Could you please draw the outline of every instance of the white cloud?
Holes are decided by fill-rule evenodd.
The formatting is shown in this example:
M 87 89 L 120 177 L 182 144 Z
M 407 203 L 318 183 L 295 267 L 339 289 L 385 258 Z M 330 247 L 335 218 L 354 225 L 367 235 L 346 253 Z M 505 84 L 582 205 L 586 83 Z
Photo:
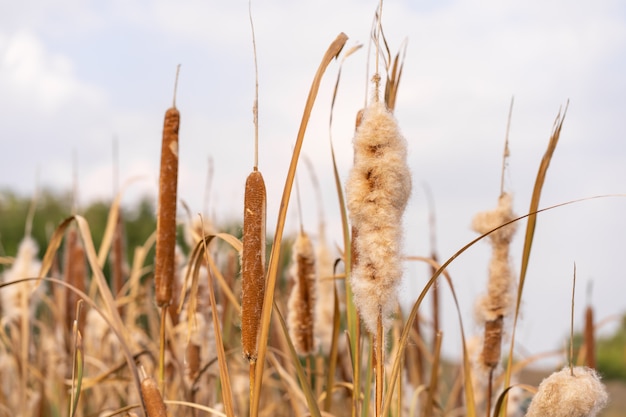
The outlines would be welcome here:
M 0 51 L 0 73 L 3 79 L 2 88 L 8 96 L 13 97 L 18 101 L 27 100 L 29 104 L 47 113 L 54 113 L 72 100 L 76 100 L 88 105 L 92 105 L 104 100 L 104 94 L 96 87 L 83 83 L 76 79 L 70 59 L 62 55 L 47 52 L 42 42 L 31 31 L 23 31 L 3 38 Z

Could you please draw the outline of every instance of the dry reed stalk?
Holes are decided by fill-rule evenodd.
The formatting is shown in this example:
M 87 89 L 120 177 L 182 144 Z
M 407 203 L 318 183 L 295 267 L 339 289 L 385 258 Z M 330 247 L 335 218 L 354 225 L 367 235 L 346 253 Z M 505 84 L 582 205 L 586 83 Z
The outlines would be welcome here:
M 295 281 L 288 300 L 288 313 L 287 320 L 290 338 L 298 355 L 303 356 L 315 353 L 316 347 L 314 336 L 315 306 L 316 298 L 316 277 L 314 248 L 308 236 L 304 231 L 300 231 L 293 246 L 292 265 L 290 275 Z
M 172 295 L 172 283 L 174 278 L 175 264 L 176 229 L 177 184 L 178 172 L 178 136 L 180 121 L 180 113 L 174 106 L 166 110 L 164 123 L 161 156 L 159 187 L 155 268 L 155 283 L 156 301 L 158 306 L 163 307 L 170 305 Z
M 167 410 L 160 391 L 154 378 L 150 377 L 145 377 L 141 382 L 141 394 L 144 401 L 147 417 L 167 417 L 168 415 Z
M 257 169 L 249 174 L 246 181 L 244 201 L 244 213 L 242 242 L 243 246 L 241 263 L 242 267 L 242 290 L 241 323 L 242 347 L 244 356 L 252 364 L 256 362 L 258 349 L 257 342 L 265 289 L 266 205 L 266 189 L 262 174 Z
M 572 375 L 569 367 L 564 367 L 562 370 L 555 372 L 542 381 L 528 409 L 526 417 L 595 417 L 607 405 L 608 397 L 605 386 L 601 382 L 598 374 L 593 369 L 585 367 L 574 367 Z
M 354 301 L 366 327 L 372 334 L 376 334 L 378 313 L 382 313 L 384 327 L 388 327 L 390 315 L 394 312 L 397 303 L 396 292 L 402 276 L 401 242 L 402 238 L 402 216 L 411 192 L 411 175 L 406 163 L 406 141 L 400 133 L 396 120 L 383 103 L 374 100 L 365 110 L 360 124 L 354 138 L 354 165 L 350 173 L 346 186 L 347 204 L 353 229 L 353 254 L 351 283 L 354 296 Z

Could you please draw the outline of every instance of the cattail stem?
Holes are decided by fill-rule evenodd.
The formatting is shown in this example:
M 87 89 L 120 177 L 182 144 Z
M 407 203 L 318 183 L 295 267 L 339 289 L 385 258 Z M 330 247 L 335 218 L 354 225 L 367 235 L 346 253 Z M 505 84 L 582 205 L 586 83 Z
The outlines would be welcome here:
M 167 311 L 172 299 L 172 291 L 175 269 L 176 223 L 179 140 L 180 113 L 175 106 L 175 100 L 180 66 L 177 66 L 176 80 L 174 90 L 173 106 L 166 111 L 165 115 L 162 140 L 159 186 L 159 196 L 158 203 L 156 252 L 155 261 L 155 296 L 157 305 L 161 308 L 161 316 L 159 366 L 159 383 L 163 389 L 165 377 L 165 351 L 166 337 L 165 328 Z
M 383 394 L 384 376 L 384 353 L 383 351 L 384 345 L 383 341 L 384 337 L 382 313 L 382 309 L 381 307 L 377 322 L 377 332 L 374 340 L 375 364 L 376 369 L 375 372 L 376 376 L 375 399 L 375 408 L 377 417 L 381 416 Z
M 165 357 L 166 335 L 166 320 L 168 309 L 164 307 L 165 308 L 161 308 L 160 319 L 160 334 L 159 341 L 160 339 L 159 350 L 159 375 L 159 386 L 162 392 L 164 391 L 165 377 Z

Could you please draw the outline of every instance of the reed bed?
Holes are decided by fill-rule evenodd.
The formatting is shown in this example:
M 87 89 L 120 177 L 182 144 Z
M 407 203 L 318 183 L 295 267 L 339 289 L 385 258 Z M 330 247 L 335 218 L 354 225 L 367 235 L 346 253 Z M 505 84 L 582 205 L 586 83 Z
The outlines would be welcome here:
M 343 51 L 348 36 L 341 34 L 330 43 L 313 78 L 286 178 L 267 178 L 273 185 L 285 182 L 274 234 L 266 234 L 267 203 L 266 180 L 258 169 L 256 136 L 254 168 L 246 179 L 240 233 L 231 234 L 204 218 L 184 222 L 177 193 L 178 145 L 186 140 L 179 132 L 181 112 L 174 104 L 166 111 L 162 138 L 160 183 L 156 230 L 136 249 L 128 266 L 122 255 L 123 229 L 119 209 L 123 188 L 111 205 L 106 235 L 96 250 L 87 221 L 78 214 L 70 215 L 57 227 L 41 260 L 36 258 L 37 248 L 28 232 L 1 277 L 0 416 L 201 416 L 463 416 L 597 416 L 609 400 L 594 363 L 593 310 L 588 306 L 585 329 L 586 367 L 564 367 L 537 387 L 515 382 L 523 366 L 514 355 L 515 329 L 537 219 L 542 186 L 563 125 L 564 113 L 558 117 L 544 157 L 540 164 L 530 209 L 522 216 L 514 215 L 511 194 L 501 193 L 496 210 L 478 214 L 473 225 L 479 236 L 442 263 L 437 258 L 434 243 L 428 256 L 409 256 L 402 247 L 404 214 L 413 181 L 405 156 L 413 138 L 403 138 L 394 115 L 406 46 L 392 59 L 381 29 L 374 38 L 384 59 L 384 88 L 380 91 L 380 75 L 376 74 L 374 97 L 358 115 L 354 141 L 354 164 L 347 179 L 339 176 L 333 151 L 333 171 L 344 239 L 337 248 L 326 241 L 327 220 L 321 215 L 318 233 L 307 234 L 315 225 L 301 224 L 298 234 L 285 233 L 287 214 L 306 129 L 322 78 L 336 58 L 351 56 L 358 48 Z M 475 350 L 466 336 L 449 264 L 483 239 L 492 243 L 493 253 L 485 299 L 478 300 L 484 332 Z M 432 273 L 408 312 L 399 311 L 397 290 L 407 262 L 427 262 Z M 438 325 L 438 309 L 457 312 L 463 343 L 463 356 L 458 363 L 447 363 L 440 353 L 444 339 Z M 436 286 L 438 280 L 453 293 L 455 305 L 441 305 L 437 293 L 433 323 L 419 307 Z M 523 222 L 527 222 L 519 279 L 510 262 L 513 233 Z M 527 415 L 524 403 L 506 397 L 516 390 L 532 401 Z M 176 244 L 182 233 L 188 237 L 189 251 Z M 110 277 L 104 274 L 106 260 L 112 264 Z M 145 255 L 155 246 L 154 261 Z M 258 102 L 255 98 L 255 128 Z

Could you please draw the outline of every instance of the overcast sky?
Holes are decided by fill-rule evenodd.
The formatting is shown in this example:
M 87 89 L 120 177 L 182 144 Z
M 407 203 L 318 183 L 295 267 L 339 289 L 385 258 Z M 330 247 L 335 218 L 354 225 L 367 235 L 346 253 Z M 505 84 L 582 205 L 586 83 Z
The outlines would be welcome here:
M 113 196 L 112 142 L 118 140 L 120 183 L 139 175 L 144 179 L 131 185 L 125 201 L 129 204 L 140 195 L 156 196 L 163 115 L 171 104 L 176 64 L 182 64 L 176 102 L 181 114 L 179 196 L 196 212 L 203 211 L 209 159 L 214 170 L 208 210 L 218 223 L 241 218 L 244 182 L 253 165 L 253 129 L 254 67 L 247 1 L 57 1 L 13 2 L 0 7 L 0 138 L 3 152 L 0 185 L 30 195 L 36 186 L 71 190 L 74 155 L 78 165 L 80 205 Z M 510 132 L 510 157 L 505 186 L 513 194 L 516 213 L 527 213 L 535 175 L 559 110 L 570 100 L 560 142 L 548 171 L 541 207 L 584 197 L 626 192 L 626 142 L 624 136 L 626 103 L 626 7 L 621 0 L 577 1 L 385 1 L 382 24 L 394 54 L 407 39 L 406 60 L 395 112 L 408 144 L 414 189 L 405 217 L 407 255 L 428 254 L 427 201 L 423 184 L 428 184 L 434 197 L 437 220 L 437 252 L 443 261 L 476 236 L 469 226 L 475 213 L 495 207 L 500 187 L 501 158 L 510 99 L 516 96 Z M 576 328 L 581 328 L 588 281 L 594 281 L 592 298 L 598 319 L 625 312 L 626 274 L 622 263 L 626 245 L 626 198 L 616 197 L 582 202 L 539 215 L 518 334 L 520 353 L 533 354 L 561 347 L 568 332 L 573 264 L 577 264 Z M 259 165 L 268 187 L 268 231 L 273 231 L 287 168 L 311 81 L 325 49 L 341 31 L 349 35 L 348 47 L 367 42 L 377 2 L 356 0 L 296 2 L 273 0 L 252 2 L 259 63 Z M 340 243 L 339 214 L 331 167 L 328 124 L 331 95 L 339 66 L 336 61 L 327 69 L 304 143 L 303 154 L 312 161 L 323 191 L 323 205 L 333 243 Z M 367 55 L 366 46 L 345 61 L 334 116 L 332 135 L 340 174 L 345 181 L 351 163 L 354 120 L 365 99 Z M 450 272 L 461 302 L 467 334 L 478 333 L 472 322 L 474 299 L 485 290 L 490 246 L 479 243 L 452 263 Z M 452 356 L 459 349 L 458 325 L 447 288 L 443 287 L 444 350 Z M 310 177 L 301 163 L 299 173 L 305 228 L 315 234 L 318 218 Z M 416 297 L 427 276 L 425 267 L 407 263 L 403 293 L 406 300 Z M 525 221 L 521 223 L 513 247 L 513 262 L 519 271 Z M 286 230 L 296 230 L 298 218 L 292 203 Z

